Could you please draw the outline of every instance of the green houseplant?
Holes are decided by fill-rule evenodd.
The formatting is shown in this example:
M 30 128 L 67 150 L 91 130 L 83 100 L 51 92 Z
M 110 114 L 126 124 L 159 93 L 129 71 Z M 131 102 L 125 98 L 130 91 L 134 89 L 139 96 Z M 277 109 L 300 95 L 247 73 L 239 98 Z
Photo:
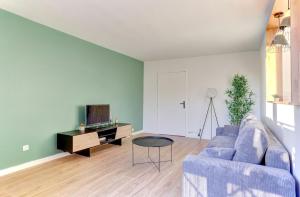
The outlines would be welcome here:
M 232 125 L 236 125 L 238 126 L 245 115 L 251 111 L 253 106 L 255 103 L 253 99 L 253 97 L 254 93 L 251 91 L 249 87 L 247 78 L 243 75 L 235 74 L 231 83 L 231 88 L 230 88 L 226 90 L 226 94 L 229 98 L 225 100 L 229 113 L 230 122 Z

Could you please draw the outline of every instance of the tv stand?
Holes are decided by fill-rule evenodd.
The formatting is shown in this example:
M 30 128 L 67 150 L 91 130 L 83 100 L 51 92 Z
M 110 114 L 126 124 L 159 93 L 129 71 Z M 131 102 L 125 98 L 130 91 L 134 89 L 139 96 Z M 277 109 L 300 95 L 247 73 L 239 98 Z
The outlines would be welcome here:
M 76 130 L 59 133 L 57 135 L 57 149 L 73 154 L 74 153 L 90 157 L 92 153 L 97 147 L 102 146 L 108 144 L 118 145 L 122 145 L 122 138 L 131 136 L 131 132 L 132 128 L 131 124 L 125 123 L 119 123 L 115 124 L 106 126 L 102 126 L 98 128 L 87 128 L 83 131 Z

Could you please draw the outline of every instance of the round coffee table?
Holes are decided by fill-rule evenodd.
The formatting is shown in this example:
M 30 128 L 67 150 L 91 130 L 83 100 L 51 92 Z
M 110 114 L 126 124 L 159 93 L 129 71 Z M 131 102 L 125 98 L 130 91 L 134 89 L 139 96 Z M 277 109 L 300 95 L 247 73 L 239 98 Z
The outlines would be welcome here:
M 138 137 L 133 139 L 132 142 L 132 165 L 150 163 L 154 164 L 154 165 L 160 172 L 160 163 L 163 162 L 172 162 L 172 146 L 174 142 L 172 139 L 166 137 L 156 136 L 144 136 L 142 137 Z M 134 158 L 134 145 L 136 145 L 148 148 L 148 159 L 151 161 L 147 162 L 139 163 L 135 163 Z M 171 149 L 170 160 L 161 161 L 160 154 L 160 148 L 163 147 L 167 147 L 165 146 L 170 146 Z M 149 152 L 149 148 L 151 147 L 159 148 L 158 149 L 158 161 L 153 161 L 150 156 Z

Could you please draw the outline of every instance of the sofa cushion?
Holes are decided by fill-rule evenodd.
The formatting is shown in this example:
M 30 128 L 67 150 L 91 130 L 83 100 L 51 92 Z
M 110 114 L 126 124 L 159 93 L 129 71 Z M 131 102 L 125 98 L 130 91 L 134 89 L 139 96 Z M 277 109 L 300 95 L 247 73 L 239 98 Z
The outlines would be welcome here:
M 228 160 L 232 160 L 233 157 L 235 152 L 235 149 L 231 148 L 214 147 L 210 147 L 212 148 L 206 148 L 198 155 L 209 157 L 218 158 Z
M 258 121 L 253 121 L 246 123 L 246 125 L 240 131 L 234 146 L 236 152 L 233 158 L 233 160 L 243 162 L 251 163 L 256 164 L 260 164 L 263 159 L 263 158 L 268 147 L 268 137 L 266 132 L 262 124 Z
M 223 136 L 215 136 L 209 143 L 207 147 L 209 148 L 214 147 L 220 147 L 229 148 L 233 148 L 235 143 L 236 138 L 235 137 Z

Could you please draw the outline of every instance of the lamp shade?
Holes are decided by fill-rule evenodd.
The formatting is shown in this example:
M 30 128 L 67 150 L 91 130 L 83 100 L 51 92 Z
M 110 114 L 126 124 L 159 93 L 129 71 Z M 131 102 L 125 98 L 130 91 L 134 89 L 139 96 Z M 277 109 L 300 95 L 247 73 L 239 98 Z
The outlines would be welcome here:
M 273 40 L 272 41 L 271 45 L 279 46 L 283 46 L 285 47 L 289 45 L 288 41 L 287 40 L 283 34 L 276 34 Z
M 288 17 L 283 18 L 280 24 L 280 27 L 285 27 L 283 28 L 287 27 L 290 27 L 291 25 L 291 20 L 290 16 L 286 16 Z
M 206 94 L 208 98 L 215 98 L 217 95 L 217 90 L 214 88 L 209 88 L 208 87 L 207 92 Z

